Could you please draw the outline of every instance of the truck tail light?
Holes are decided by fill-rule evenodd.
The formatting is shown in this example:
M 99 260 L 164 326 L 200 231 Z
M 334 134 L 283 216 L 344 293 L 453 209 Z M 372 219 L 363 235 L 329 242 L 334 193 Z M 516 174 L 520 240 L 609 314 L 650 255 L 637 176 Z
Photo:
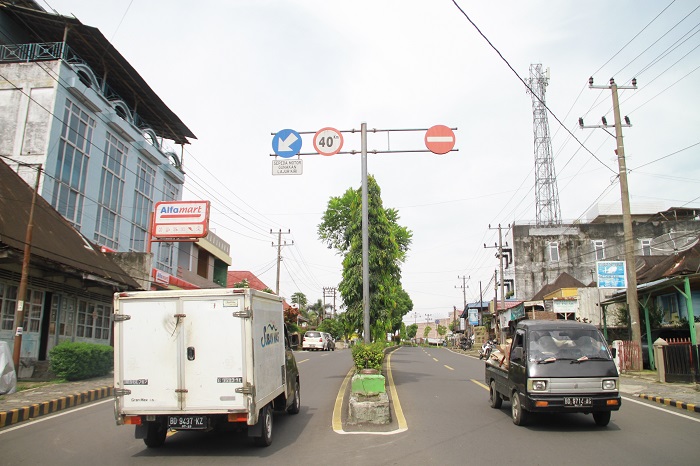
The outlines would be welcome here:
M 246 422 L 247 420 L 247 414 L 245 413 L 229 413 L 228 416 L 228 422 Z
M 142 423 L 141 416 L 124 416 L 124 424 L 127 425 L 141 425 Z

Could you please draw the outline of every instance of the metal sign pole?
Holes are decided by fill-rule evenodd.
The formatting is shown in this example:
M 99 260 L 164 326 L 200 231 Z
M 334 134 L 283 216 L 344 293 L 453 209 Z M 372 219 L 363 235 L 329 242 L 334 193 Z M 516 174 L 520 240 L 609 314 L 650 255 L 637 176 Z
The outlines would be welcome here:
M 361 159 L 362 181 L 362 254 L 363 268 L 362 272 L 363 276 L 363 324 L 364 343 L 371 343 L 370 326 L 369 291 L 369 250 L 368 227 L 368 204 L 367 167 L 367 126 L 364 121 L 361 125 Z

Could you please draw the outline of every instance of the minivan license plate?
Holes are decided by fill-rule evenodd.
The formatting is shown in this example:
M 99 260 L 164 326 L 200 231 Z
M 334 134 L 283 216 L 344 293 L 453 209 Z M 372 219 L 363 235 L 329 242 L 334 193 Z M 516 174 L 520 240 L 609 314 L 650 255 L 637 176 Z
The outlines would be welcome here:
M 567 406 L 573 407 L 592 406 L 592 399 L 589 397 L 564 397 L 564 405 Z
M 178 429 L 189 430 L 206 429 L 207 427 L 206 416 L 168 416 L 168 426 L 172 428 Z

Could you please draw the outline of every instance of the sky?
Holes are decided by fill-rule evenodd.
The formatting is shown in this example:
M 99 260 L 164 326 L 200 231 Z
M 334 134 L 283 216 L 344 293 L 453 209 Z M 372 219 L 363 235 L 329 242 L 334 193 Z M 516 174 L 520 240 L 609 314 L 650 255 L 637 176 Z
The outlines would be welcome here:
M 363 122 L 370 129 L 419 130 L 369 134 L 367 150 L 424 150 L 424 130 L 438 124 L 456 128 L 456 151 L 443 155 L 419 152 L 368 154 L 368 171 L 379 183 L 384 207 L 398 209 L 399 223 L 413 232 L 413 240 L 402 270 L 402 283 L 415 307 L 404 319 L 408 324 L 449 317 L 466 302 L 493 299 L 493 274 L 498 265 L 493 246 L 498 240 L 498 224 L 503 227 L 503 242 L 509 241 L 508 225 L 535 222 L 535 167 L 532 99 L 526 87 L 533 63 L 550 69 L 545 97 L 561 213 L 564 221 L 587 220 L 587 212 L 597 205 L 621 205 L 613 130 L 578 128 L 579 116 L 589 125 L 600 124 L 602 115 L 613 122 L 611 90 L 588 89 L 588 77 L 605 86 L 611 77 L 622 87 L 636 77 L 638 90 L 619 90 L 621 114 L 629 116 L 632 126 L 623 130 L 632 212 L 700 206 L 700 111 L 700 4 L 690 1 L 576 1 L 358 0 L 148 0 L 39 0 L 41 6 L 98 28 L 197 137 L 184 149 L 185 200 L 211 200 L 211 230 L 231 245 L 232 270 L 250 270 L 274 290 L 276 286 L 278 231 L 284 231 L 279 293 L 288 298 L 299 290 L 312 302 L 323 298 L 323 287 L 337 287 L 342 275 L 342 257 L 318 240 L 317 228 L 331 198 L 361 187 L 361 157 L 355 154 L 303 155 L 302 175 L 272 175 L 272 134 L 287 128 L 304 133 L 301 153 L 314 152 L 312 138 L 319 129 L 359 130 Z M 360 133 L 344 133 L 343 151 L 360 151 Z

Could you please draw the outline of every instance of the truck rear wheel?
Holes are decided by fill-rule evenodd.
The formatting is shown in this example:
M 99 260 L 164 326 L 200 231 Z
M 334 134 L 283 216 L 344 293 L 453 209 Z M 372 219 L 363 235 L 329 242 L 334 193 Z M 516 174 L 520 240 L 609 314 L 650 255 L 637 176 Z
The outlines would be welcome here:
M 502 405 L 502 399 L 496 389 L 495 385 L 496 385 L 494 380 L 490 381 L 489 393 L 490 397 L 489 398 L 490 406 L 495 409 L 500 409 Z
M 160 447 L 164 444 L 168 430 L 163 423 L 159 422 L 149 422 L 148 424 L 146 436 L 144 440 L 145 445 L 150 448 L 156 448 Z
M 595 422 L 597 426 L 601 426 L 602 427 L 607 426 L 611 418 L 611 412 L 609 411 L 596 411 L 598 412 L 593 412 L 593 417 Z
M 273 421 L 272 410 L 270 405 L 266 405 L 261 411 L 260 416 L 258 422 L 262 423 L 261 428 L 261 435 L 255 438 L 255 442 L 257 446 L 262 447 L 266 447 L 271 445 L 272 441 L 272 431 Z
M 293 397 L 293 402 L 287 410 L 288 414 L 298 414 L 300 411 L 300 385 L 298 379 L 295 383 L 295 388 Z
M 523 408 L 520 394 L 516 390 L 511 397 L 511 408 L 512 420 L 515 425 L 522 426 L 526 424 L 528 419 L 528 412 Z

